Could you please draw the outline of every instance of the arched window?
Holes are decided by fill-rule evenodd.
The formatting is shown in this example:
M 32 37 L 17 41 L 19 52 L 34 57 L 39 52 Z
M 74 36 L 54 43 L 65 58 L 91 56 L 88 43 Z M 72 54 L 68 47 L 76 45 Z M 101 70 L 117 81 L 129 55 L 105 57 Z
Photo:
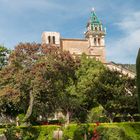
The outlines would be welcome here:
M 101 42 L 101 39 L 99 37 L 98 39 L 98 43 L 100 46 Z
M 96 46 L 96 38 L 94 38 L 94 43 Z
M 95 31 L 97 31 L 97 27 L 95 27 Z
M 55 44 L 55 36 L 53 36 L 53 44 Z
M 51 43 L 51 38 L 52 37 L 48 36 L 48 43 Z
M 100 32 L 101 31 L 101 27 L 99 27 Z

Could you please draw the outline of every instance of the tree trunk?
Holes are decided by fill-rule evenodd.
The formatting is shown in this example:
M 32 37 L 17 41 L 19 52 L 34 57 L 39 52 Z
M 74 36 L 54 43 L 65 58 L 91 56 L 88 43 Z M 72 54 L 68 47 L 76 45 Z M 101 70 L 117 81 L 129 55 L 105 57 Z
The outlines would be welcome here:
M 138 109 L 140 114 L 140 48 L 137 56 L 136 64 L 136 68 L 137 78 L 136 76 L 137 82 L 137 86 L 138 100 Z
M 26 123 L 30 116 L 31 116 L 33 107 L 34 97 L 32 91 L 30 91 L 30 99 L 29 104 L 25 117 L 24 116 L 23 122 L 25 122 Z
M 70 113 L 71 112 L 67 111 L 66 118 L 66 124 L 69 125 L 70 121 Z

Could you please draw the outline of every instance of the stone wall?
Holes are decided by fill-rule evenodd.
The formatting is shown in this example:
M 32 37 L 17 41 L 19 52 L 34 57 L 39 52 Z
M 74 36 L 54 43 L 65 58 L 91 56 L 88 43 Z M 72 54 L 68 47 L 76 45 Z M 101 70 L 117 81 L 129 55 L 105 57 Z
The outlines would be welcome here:
M 83 53 L 88 54 L 88 48 L 89 44 L 88 46 L 88 40 L 76 39 L 61 39 L 61 45 L 62 49 L 68 51 L 72 54 L 82 55 L 81 54 Z
M 89 50 L 89 54 L 87 55 L 91 55 L 96 56 L 96 60 L 98 60 L 102 62 L 103 63 L 107 62 L 106 61 L 105 54 L 105 47 L 98 46 L 96 47 L 90 47 Z
M 129 77 L 133 78 L 137 75 L 136 74 L 127 69 L 117 65 L 117 64 L 111 62 L 109 63 L 104 64 L 111 70 L 114 70 L 119 72 L 123 74 L 128 76 Z

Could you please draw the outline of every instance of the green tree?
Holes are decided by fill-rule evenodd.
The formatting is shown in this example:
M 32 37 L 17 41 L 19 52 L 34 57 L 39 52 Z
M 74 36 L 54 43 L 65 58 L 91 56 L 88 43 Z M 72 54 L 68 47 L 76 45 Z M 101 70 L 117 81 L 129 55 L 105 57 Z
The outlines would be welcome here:
M 8 56 L 10 54 L 10 50 L 5 47 L 0 45 L 0 70 L 3 69 L 1 68 L 7 64 Z
M 136 66 L 137 80 L 137 86 L 138 100 L 138 109 L 140 113 L 140 49 L 139 49 L 136 62 Z
M 33 115 L 37 116 L 41 115 L 45 115 L 48 113 L 54 112 L 56 109 L 61 108 L 64 103 L 64 99 L 66 99 L 66 95 L 64 95 L 68 93 L 68 85 L 72 85 L 73 83 L 76 66 L 76 60 L 67 52 L 63 52 L 55 48 L 49 48 L 46 46 L 41 46 L 35 43 L 31 44 L 29 43 L 25 44 L 20 44 L 18 45 L 10 56 L 10 64 L 2 70 L 0 74 L 1 80 L 0 79 L 1 96 L 5 98 L 6 96 L 14 98 L 10 101 L 13 103 L 15 101 L 18 105 L 18 109 L 24 111 L 25 115 L 23 122 L 27 122 Z M 16 95 L 19 100 L 13 97 L 16 94 L 4 91 L 7 86 L 14 91 L 18 91 Z M 66 111 L 66 106 L 62 108 Z
M 81 105 L 80 106 L 77 110 L 75 114 L 75 118 L 76 117 L 82 122 L 84 122 L 89 111 L 90 110 L 94 107 L 98 106 L 99 105 L 97 100 L 96 99 L 96 91 L 97 91 L 96 87 L 96 83 L 99 82 L 100 75 L 104 72 L 106 68 L 105 68 L 101 62 L 97 61 L 96 60 L 92 58 L 88 58 L 87 56 L 83 54 L 83 55 L 80 59 L 80 64 L 76 72 L 77 81 L 76 86 L 76 90 L 77 94 L 79 97 L 79 101 Z
M 107 114 L 111 119 L 112 121 L 115 114 L 131 114 L 137 113 L 137 102 L 135 102 L 135 101 L 137 97 L 136 95 L 135 80 L 123 75 L 120 73 L 116 71 L 110 71 L 99 62 L 93 59 L 89 58 L 86 57 L 88 56 L 83 56 L 81 59 L 79 68 L 76 72 L 77 79 L 76 90 L 76 91 L 79 96 L 79 100 L 81 103 L 80 109 L 78 108 L 77 112 L 78 116 L 82 122 L 86 119 L 86 116 L 92 108 L 98 107 L 100 104 L 106 110 Z
M 99 82 L 96 84 L 97 92 L 96 94 L 97 100 L 104 108 L 108 113 L 108 114 L 113 121 L 113 119 L 117 113 L 118 114 L 132 114 L 130 115 L 137 113 L 137 102 L 135 101 L 137 97 L 136 95 L 135 80 L 136 79 L 132 79 L 116 71 L 111 71 L 107 69 L 101 76 L 100 74 Z
M 31 69 L 35 61 L 38 57 L 37 56 L 37 49 L 39 49 L 38 45 L 34 44 L 19 44 L 9 57 L 9 65 L 8 65 L 1 70 L 0 75 L 0 94 L 1 98 L 2 106 L 5 105 L 2 103 L 9 102 L 9 106 L 12 108 L 15 108 L 16 111 L 14 112 L 20 113 L 18 112 L 23 109 L 24 113 L 27 108 L 28 103 L 27 103 L 30 98 L 29 99 L 29 94 L 31 90 L 30 84 L 31 82 L 32 75 L 29 75 Z M 2 110 L 2 112 L 5 113 L 5 109 Z M 8 112 L 7 113 L 13 112 L 12 111 L 12 110 Z M 5 102 L 3 102 L 4 99 Z M 21 101 L 22 99 L 22 103 Z

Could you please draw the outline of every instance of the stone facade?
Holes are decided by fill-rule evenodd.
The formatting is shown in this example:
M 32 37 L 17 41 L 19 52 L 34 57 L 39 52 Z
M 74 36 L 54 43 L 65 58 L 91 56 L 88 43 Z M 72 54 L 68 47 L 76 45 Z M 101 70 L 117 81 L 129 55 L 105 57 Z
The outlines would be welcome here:
M 85 38 L 83 39 L 67 38 L 62 38 L 59 32 L 43 32 L 42 37 L 42 44 L 47 44 L 47 46 L 54 46 L 59 48 L 63 50 L 69 51 L 71 54 L 76 55 L 81 55 L 84 53 L 90 57 L 100 61 L 111 70 L 115 70 L 120 72 L 124 74 L 124 75 L 128 75 L 129 77 L 134 78 L 136 74 L 126 69 L 121 67 L 121 68 L 117 65 L 113 63 L 109 62 L 110 63 L 106 62 L 105 44 L 105 40 L 106 30 L 103 26 L 103 25 L 96 15 L 95 11 L 93 10 L 92 9 L 89 20 L 86 27 L 87 29 L 87 31 L 85 33 Z
M 128 77 L 135 78 L 136 74 L 133 72 L 127 69 L 112 62 L 108 62 L 110 63 L 106 63 L 105 66 L 106 66 L 112 71 L 117 71 L 123 74 L 123 75 L 127 75 Z
M 83 53 L 88 54 L 88 40 L 76 39 L 61 39 L 61 46 L 63 50 L 66 50 L 70 52 L 71 54 L 75 54 L 80 55 Z
M 44 43 L 51 46 L 52 45 L 58 47 L 60 47 L 60 49 L 68 51 L 72 54 L 75 55 L 80 55 L 83 53 L 84 53 L 90 57 L 100 61 L 104 63 L 106 62 L 105 53 L 105 35 L 106 33 L 101 22 L 96 15 L 94 10 L 92 10 L 91 13 L 90 18 L 87 24 L 87 30 L 85 34 L 85 39 L 72 39 L 68 38 L 68 39 L 65 38 L 61 38 L 60 33 L 56 32 L 43 32 L 42 37 L 42 44 L 44 44 Z

